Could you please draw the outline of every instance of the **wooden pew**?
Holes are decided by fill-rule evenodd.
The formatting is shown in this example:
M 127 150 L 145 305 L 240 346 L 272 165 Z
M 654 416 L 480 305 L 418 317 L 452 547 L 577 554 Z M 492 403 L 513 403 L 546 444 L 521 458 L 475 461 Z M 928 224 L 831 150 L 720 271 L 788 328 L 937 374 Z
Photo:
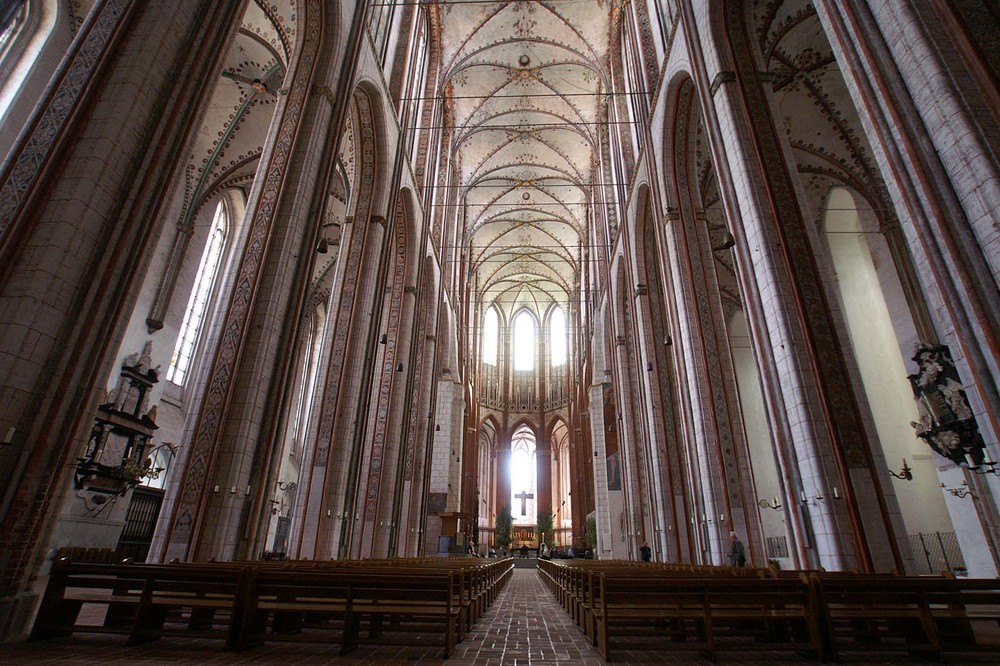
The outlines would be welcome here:
M 476 558 L 392 559 L 391 560 L 274 562 L 234 562 L 195 564 L 107 564 L 60 562 L 54 568 L 30 638 L 35 641 L 82 631 L 125 635 L 132 644 L 170 635 L 221 638 L 228 647 L 248 647 L 261 642 L 295 636 L 294 640 L 339 641 L 345 651 L 361 642 L 429 643 L 406 635 L 432 635 L 431 644 L 442 646 L 447 657 L 473 623 L 479 619 L 511 576 L 513 560 L 485 560 Z M 88 603 L 104 607 L 103 622 L 89 624 L 80 612 Z
M 246 589 L 240 628 L 231 646 L 242 649 L 273 640 L 340 643 L 344 654 L 363 641 L 362 629 L 368 625 L 368 642 L 386 643 L 383 632 L 385 620 L 395 620 L 394 632 L 404 631 L 407 623 L 419 624 L 421 632 L 418 637 L 403 643 L 421 645 L 436 645 L 443 648 L 445 658 L 453 652 L 463 619 L 455 603 L 455 576 L 454 572 L 434 571 L 402 576 L 395 572 L 363 571 L 357 568 L 300 571 L 279 569 L 256 569 Z
M 1000 625 L 1000 581 L 993 579 L 957 579 L 946 577 L 855 575 L 811 573 L 821 598 L 824 628 L 830 654 L 835 658 L 840 652 L 853 650 L 871 652 L 879 651 L 902 652 L 928 656 L 937 659 L 950 652 L 993 651 L 1000 650 L 1000 642 L 982 642 L 972 626 L 979 622 Z
M 60 562 L 54 566 L 29 640 L 39 640 L 76 632 L 118 634 L 127 636 L 129 643 L 143 642 L 171 634 L 228 640 L 241 573 L 241 568 L 189 565 L 101 564 L 80 562 Z M 105 606 L 102 624 L 91 624 L 79 618 L 84 605 Z
M 777 572 L 766 569 L 715 567 L 614 561 L 598 562 L 539 562 L 539 575 L 606 658 L 610 658 L 613 637 L 636 633 L 663 638 L 660 648 L 697 649 L 712 657 L 721 649 L 791 649 L 821 659 L 835 659 L 843 651 L 902 651 L 939 658 L 946 654 L 986 650 L 1000 652 L 1000 582 L 995 580 L 832 572 Z
M 730 579 L 718 576 L 659 576 L 654 574 L 626 576 L 620 573 L 601 572 L 591 576 L 592 610 L 587 611 L 593 622 L 590 628 L 601 656 L 611 659 L 610 635 L 622 636 L 636 631 L 668 639 L 660 644 L 663 649 L 699 650 L 714 660 L 719 649 L 789 649 L 822 659 L 824 650 L 816 598 L 806 579 L 768 580 L 744 577 Z

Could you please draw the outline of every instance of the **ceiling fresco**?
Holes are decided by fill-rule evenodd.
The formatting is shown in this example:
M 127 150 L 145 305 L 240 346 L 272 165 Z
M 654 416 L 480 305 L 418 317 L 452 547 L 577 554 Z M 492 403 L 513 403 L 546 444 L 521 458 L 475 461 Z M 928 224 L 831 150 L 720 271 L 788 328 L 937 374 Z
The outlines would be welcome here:
M 223 63 L 218 83 L 195 141 L 186 171 L 184 225 L 191 223 L 194 213 L 207 201 L 223 190 L 236 187 L 248 190 L 253 180 L 270 124 L 295 38 L 297 0 L 270 1 L 252 0 L 248 5 L 236 38 Z
M 784 130 L 793 149 L 798 171 L 804 175 L 804 183 L 814 202 L 821 202 L 832 184 L 847 185 L 867 197 L 876 206 L 889 205 L 863 130 L 831 48 L 812 3 L 802 0 L 770 0 L 753 4 L 753 17 L 757 42 L 766 67 L 784 124 Z
M 523 305 L 542 315 L 553 302 L 565 306 L 578 283 L 582 246 L 586 241 L 596 171 L 597 125 L 601 96 L 608 88 L 607 59 L 611 4 L 602 0 L 509 1 L 444 3 L 441 34 L 444 88 L 450 99 L 453 163 L 460 178 L 465 243 L 470 249 L 480 303 L 497 303 L 507 316 Z

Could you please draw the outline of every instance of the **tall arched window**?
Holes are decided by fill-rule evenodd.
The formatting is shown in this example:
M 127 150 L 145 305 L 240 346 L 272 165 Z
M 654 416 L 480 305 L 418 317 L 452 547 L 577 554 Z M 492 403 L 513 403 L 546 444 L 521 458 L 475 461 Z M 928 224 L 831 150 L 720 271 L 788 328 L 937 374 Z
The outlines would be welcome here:
M 2 61 L 7 52 L 7 48 L 15 36 L 25 23 L 27 12 L 27 2 L 10 2 L 0 4 L 4 5 L 0 9 L 0 61 Z
M 522 310 L 514 320 L 513 333 L 514 370 L 528 371 L 534 369 L 534 363 L 536 351 L 535 334 L 535 323 L 531 316 L 526 310 Z
M 491 307 L 486 312 L 484 316 L 483 327 L 482 350 L 482 359 L 483 363 L 494 366 L 497 365 L 498 359 L 499 319 L 496 310 Z
M 302 345 L 301 370 L 296 380 L 296 398 L 294 410 L 289 421 L 288 441 L 285 448 L 290 456 L 295 456 L 299 451 L 304 440 L 304 434 L 311 415 L 320 359 L 323 347 L 326 313 L 325 305 L 321 304 L 313 311 L 310 321 L 306 344 Z
M 209 235 L 199 266 L 192 291 L 187 304 L 183 320 L 165 379 L 176 384 L 183 384 L 188 371 L 196 342 L 201 329 L 214 284 L 218 275 L 228 226 L 225 205 L 221 200 L 216 209 Z
M 634 21 L 633 7 L 630 3 L 623 7 L 623 16 L 621 24 L 620 43 L 623 72 L 621 81 L 626 98 L 629 118 L 628 123 L 632 144 L 633 159 L 637 157 L 640 147 L 639 126 L 644 120 L 645 115 L 643 101 L 646 95 L 642 74 L 642 63 L 635 44 L 636 37 L 633 31 Z
M 405 94 L 408 100 L 403 103 L 407 107 L 407 120 L 408 130 L 406 136 L 406 149 L 415 170 L 416 150 L 419 144 L 416 140 L 417 131 L 420 126 L 421 111 L 424 107 L 424 91 L 428 66 L 428 54 L 427 49 L 429 34 L 427 13 L 421 8 L 416 14 L 416 24 L 414 28 L 414 39 L 412 43 L 416 44 L 410 64 L 409 85 Z
M 387 64 L 387 59 L 392 52 L 395 41 L 395 25 L 398 17 L 396 11 L 397 3 L 389 2 L 373 3 L 369 17 L 369 28 L 376 55 L 380 63 Z
M 550 362 L 552 366 L 560 366 L 567 362 L 567 340 L 565 314 L 562 308 L 557 306 L 550 315 L 549 324 L 549 338 Z
M 523 524 L 528 525 L 536 523 L 536 513 L 537 479 L 536 442 L 534 432 L 522 425 L 514 434 L 511 441 L 510 473 L 511 505 L 512 522 L 516 525 Z

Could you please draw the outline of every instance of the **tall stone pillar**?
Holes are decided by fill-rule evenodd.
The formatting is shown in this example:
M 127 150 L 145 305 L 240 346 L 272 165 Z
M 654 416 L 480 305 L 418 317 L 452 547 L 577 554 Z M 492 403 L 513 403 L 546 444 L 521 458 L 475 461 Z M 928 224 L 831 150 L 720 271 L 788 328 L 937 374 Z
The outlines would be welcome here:
M 889 503 L 884 473 L 876 465 L 847 369 L 846 361 L 809 242 L 789 150 L 778 127 L 777 116 L 758 73 L 743 13 L 734 7 L 723 9 L 723 22 L 712 24 L 703 9 L 684 8 L 684 26 L 695 38 L 688 43 L 718 44 L 718 51 L 692 46 L 698 94 L 702 97 L 716 165 L 721 173 L 742 174 L 722 184 L 732 232 L 736 239 L 736 264 L 746 301 L 751 337 L 762 366 L 766 403 L 773 426 L 772 437 L 786 459 L 794 461 L 789 494 L 807 497 L 807 502 L 788 502 L 790 519 L 807 523 L 807 532 L 799 534 L 813 554 L 812 561 L 830 568 L 858 567 L 864 571 L 902 569 L 898 530 L 903 528 L 897 511 Z M 814 497 L 833 497 L 836 487 L 844 499 L 821 502 Z M 719 31 L 715 43 L 696 38 Z
M 0 173 L 0 397 L 4 408 L 0 426 L 14 429 L 13 446 L 4 447 L 0 467 L 3 482 L 0 521 L 0 636 L 22 633 L 32 599 L 26 587 L 39 563 L 58 510 L 53 500 L 67 481 L 68 461 L 79 456 L 99 399 L 96 390 L 108 377 L 159 229 L 148 222 L 158 217 L 215 80 L 225 49 L 239 25 L 245 1 L 189 0 L 107 0 L 96 4 Z
M 1000 93 L 997 89 L 998 59 L 992 44 L 999 28 L 997 15 L 988 2 L 905 3 L 822 0 L 815 6 L 857 110 L 899 220 L 899 230 L 918 270 L 905 285 L 925 301 L 931 324 L 921 326 L 922 343 L 949 345 L 992 461 L 1000 455 L 1000 366 L 995 362 L 1000 343 L 1000 253 L 997 249 L 996 202 L 1000 197 L 1000 168 L 995 157 L 1000 147 Z M 984 560 L 980 575 L 993 575 L 1000 563 L 1000 481 L 988 475 L 978 482 L 976 509 L 979 526 L 964 518 L 956 519 L 958 536 L 966 553 L 982 553 L 984 544 L 990 550 L 992 563 Z M 942 482 L 948 482 L 962 476 L 956 467 L 942 471 Z

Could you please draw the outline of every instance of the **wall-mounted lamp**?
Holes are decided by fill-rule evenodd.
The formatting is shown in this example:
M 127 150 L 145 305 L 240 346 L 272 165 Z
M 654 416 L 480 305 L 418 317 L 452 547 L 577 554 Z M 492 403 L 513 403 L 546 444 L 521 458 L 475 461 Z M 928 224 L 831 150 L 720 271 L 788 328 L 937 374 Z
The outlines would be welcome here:
M 912 470 L 908 465 L 905 458 L 903 458 L 903 463 L 902 467 L 898 473 L 890 469 L 889 471 L 891 475 L 895 478 L 909 481 L 913 479 Z
M 387 334 L 383 333 L 380 338 L 379 341 L 380 344 L 387 344 Z
M 983 462 L 979 464 L 976 463 L 971 453 L 966 453 L 965 457 L 965 461 L 958 463 L 962 468 L 978 474 L 997 474 L 996 466 L 999 464 L 984 457 Z
M 4 438 L 0 443 L 0 447 L 13 446 L 13 439 L 17 431 L 15 427 L 9 427 Z
M 961 486 L 953 488 L 947 488 L 944 483 L 941 483 L 941 488 L 960 499 L 965 498 L 967 495 L 973 499 L 978 499 L 969 487 L 967 481 L 963 481 Z
M 800 493 L 800 502 L 803 504 L 808 504 L 810 500 L 803 489 Z M 817 499 L 822 499 L 822 497 L 817 494 Z
M 324 237 L 318 241 L 315 251 L 319 254 L 327 254 L 329 247 L 329 241 Z
M 783 506 L 775 495 L 770 501 L 765 499 L 760 499 L 758 502 L 758 506 L 763 509 L 765 508 L 775 510 L 779 510 L 783 508 Z
M 647 362 L 646 367 L 647 371 L 653 371 L 653 363 L 651 362 Z
M 396 370 L 398 373 L 402 373 L 404 369 L 404 366 L 402 362 L 401 362 L 397 364 Z
M 213 493 L 218 494 L 220 491 L 220 487 L 219 485 L 215 485 L 213 489 Z
M 666 335 L 663 341 L 663 345 L 667 347 L 672 346 L 673 343 L 672 338 L 670 335 Z
M 441 429 L 439 424 L 436 424 L 435 427 L 435 431 L 440 431 Z

